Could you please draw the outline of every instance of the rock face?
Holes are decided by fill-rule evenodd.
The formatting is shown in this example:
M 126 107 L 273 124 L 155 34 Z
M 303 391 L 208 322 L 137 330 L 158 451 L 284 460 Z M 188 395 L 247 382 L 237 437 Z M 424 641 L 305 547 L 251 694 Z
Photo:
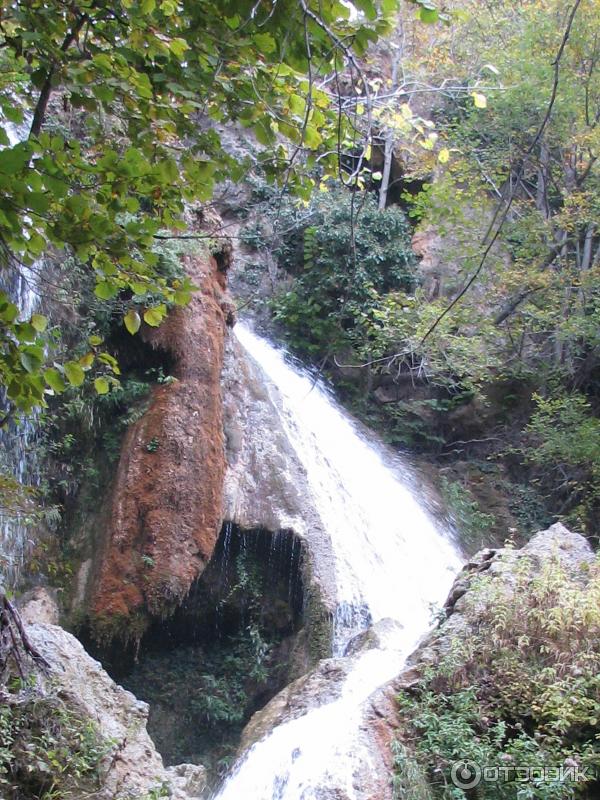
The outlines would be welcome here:
M 143 330 L 142 337 L 153 347 L 166 352 L 174 364 L 172 374 L 177 380 L 155 387 L 149 408 L 140 420 L 130 427 L 123 443 L 112 499 L 110 518 L 100 566 L 92 577 L 91 612 L 97 623 L 121 621 L 127 633 L 141 633 L 149 614 L 164 614 L 184 596 L 211 556 L 221 525 L 222 492 L 225 463 L 220 382 L 226 326 L 233 322 L 232 308 L 224 291 L 229 255 L 226 251 L 217 258 L 184 256 L 186 270 L 198 290 L 187 307 L 174 309 L 160 328 Z
M 277 402 L 277 389 L 271 386 L 259 367 L 245 352 L 233 335 L 227 341 L 223 374 L 224 420 L 227 466 L 224 485 L 223 518 L 247 529 L 265 528 L 273 532 L 290 529 L 306 543 L 309 562 L 306 586 L 312 585 L 319 595 L 319 603 L 332 610 L 335 603 L 335 570 L 331 544 L 313 502 L 305 471 L 286 433 Z
M 446 620 L 426 637 L 407 662 L 406 666 L 397 678 L 373 696 L 365 715 L 365 728 L 374 745 L 375 757 L 374 783 L 378 786 L 375 796 L 379 800 L 391 800 L 394 796 L 392 788 L 393 760 L 391 744 L 400 725 L 395 698 L 400 691 L 414 686 L 427 666 L 435 664 L 457 639 L 469 636 L 474 622 L 465 601 L 474 578 L 484 572 L 500 582 L 509 594 L 515 583 L 515 577 L 523 562 L 532 573 L 536 573 L 552 558 L 557 559 L 568 575 L 575 580 L 586 581 L 586 566 L 595 558 L 589 543 L 582 535 L 569 531 L 562 523 L 556 523 L 546 530 L 538 533 L 521 549 L 485 549 L 476 554 L 465 566 L 456 579 L 445 604 Z
M 93 800 L 113 800 L 117 798 L 132 798 L 144 796 L 152 789 L 166 785 L 173 800 L 189 800 L 200 797 L 206 784 L 204 767 L 194 765 L 180 765 L 166 769 L 146 730 L 148 707 L 113 681 L 98 663 L 87 654 L 78 640 L 61 628 L 48 622 L 33 622 L 41 608 L 45 609 L 45 616 L 54 618 L 58 612 L 51 598 L 42 590 L 36 590 L 36 597 L 22 609 L 22 615 L 30 640 L 50 665 L 50 679 L 69 709 L 82 719 L 94 723 L 104 739 L 111 740 L 112 745 L 103 762 L 101 773 L 101 789 L 92 795 Z

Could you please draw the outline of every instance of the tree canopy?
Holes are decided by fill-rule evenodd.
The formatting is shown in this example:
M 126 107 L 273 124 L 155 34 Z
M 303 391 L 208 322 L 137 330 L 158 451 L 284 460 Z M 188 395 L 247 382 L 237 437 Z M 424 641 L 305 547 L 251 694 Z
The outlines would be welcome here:
M 348 123 L 340 118 L 333 91 L 318 88 L 316 77 L 348 67 L 357 91 L 368 93 L 357 58 L 380 36 L 391 28 L 398 0 L 361 0 L 352 6 L 332 0 L 313 4 L 305 0 L 196 2 L 169 0 L 85 0 L 68 4 L 55 0 L 3 0 L 0 12 L 0 242 L 3 274 L 9 266 L 31 279 L 40 269 L 40 260 L 49 253 L 74 254 L 94 276 L 96 297 L 109 300 L 119 293 L 130 301 L 123 322 L 133 335 L 142 322 L 159 325 L 171 304 L 186 304 L 193 288 L 187 280 L 161 277 L 153 247 L 161 229 L 174 233 L 184 228 L 183 213 L 187 203 L 209 202 L 216 182 L 241 179 L 247 166 L 227 154 L 213 123 L 234 121 L 249 129 L 263 147 L 262 167 L 271 177 L 282 176 L 290 190 L 307 194 L 313 184 L 302 168 L 311 167 L 319 154 L 321 169 L 336 171 Z M 108 391 L 119 369 L 97 336 L 90 337 L 90 352 L 81 360 L 54 364 L 45 316 L 37 314 L 24 319 L 4 287 L 0 293 L 0 385 L 5 387 L 10 408 L 26 412 L 44 403 L 45 394 L 81 384 L 92 368 L 98 392 Z M 420 13 L 428 22 L 438 17 L 434 6 L 419 0 Z

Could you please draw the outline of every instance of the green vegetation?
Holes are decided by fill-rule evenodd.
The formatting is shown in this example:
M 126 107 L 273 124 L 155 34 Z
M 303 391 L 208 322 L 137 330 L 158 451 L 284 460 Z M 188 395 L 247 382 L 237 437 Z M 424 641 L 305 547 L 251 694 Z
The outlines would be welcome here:
M 374 197 L 365 193 L 351 196 L 337 192 L 325 192 L 314 197 L 307 207 L 288 206 L 278 209 L 278 223 L 285 233 L 277 243 L 275 253 L 280 268 L 296 276 L 293 288 L 274 300 L 274 318 L 281 323 L 294 349 L 313 358 L 322 358 L 364 338 L 366 321 L 374 316 L 381 295 L 398 288 L 410 289 L 414 283 L 414 257 L 410 246 L 409 226 L 402 212 L 395 207 L 379 213 Z
M 249 129 L 264 149 L 259 159 L 269 177 L 283 176 L 288 189 L 309 196 L 314 181 L 304 174 L 306 159 L 296 158 L 302 151 L 313 165 L 319 153 L 321 167 L 333 173 L 338 166 L 338 148 L 353 142 L 345 115 L 338 117 L 335 100 L 315 83 L 317 78 L 350 63 L 356 73 L 357 60 L 369 44 L 391 28 L 397 1 L 360 0 L 358 16 L 338 2 L 313 3 L 283 0 L 272 7 L 222 0 L 202 4 L 127 0 L 107 5 L 84 1 L 66 6 L 60 2 L 30 3 L 3 0 L 0 19 L 0 146 L 0 241 L 3 268 L 40 270 L 39 259 L 57 250 L 80 260 L 99 300 L 123 299 L 123 325 L 133 335 L 143 322 L 157 327 L 167 314 L 167 303 L 186 304 L 193 289 L 187 277 L 166 280 L 158 273 L 154 241 L 176 236 L 188 226 L 184 219 L 186 205 L 210 201 L 215 184 L 226 179 L 240 181 L 249 165 L 227 153 L 213 124 L 234 121 Z M 100 393 L 115 383 L 114 363 L 104 360 L 100 343 L 90 342 L 90 359 L 57 361 L 48 351 L 47 318 L 40 313 L 21 320 L 19 310 L 3 289 L 0 295 L 0 385 L 7 390 L 10 414 L 44 405 L 47 391 L 62 392 L 66 385 L 81 386 L 86 372 L 95 365 Z M 429 21 L 439 16 L 424 0 L 415 0 Z M 21 126 L 18 143 L 13 126 Z M 199 123 L 205 117 L 213 126 Z
M 461 544 L 464 550 L 470 553 L 488 545 L 492 540 L 491 532 L 495 523 L 493 515 L 482 511 L 478 502 L 469 490 L 460 481 L 451 481 L 442 476 L 441 489 L 441 494 L 452 519 L 456 523 L 461 540 Z
M 265 531 L 241 531 L 234 526 L 223 530 L 215 555 L 187 598 L 171 619 L 155 623 L 141 640 L 134 663 L 115 676 L 125 687 L 150 704 L 149 732 L 167 764 L 200 763 L 207 767 L 212 781 L 224 774 L 236 752 L 242 731 L 252 714 L 264 706 L 289 680 L 293 669 L 292 638 L 302 623 L 302 581 L 297 573 L 300 561 L 299 542 L 282 534 L 279 541 Z M 123 655 L 120 650 L 105 660 L 118 664 Z
M 552 394 L 548 399 L 534 393 L 536 408 L 525 430 L 528 446 L 523 449 L 523 456 L 538 474 L 542 487 L 564 505 L 567 523 L 582 530 L 587 530 L 600 511 L 600 420 L 594 415 L 591 403 L 585 396 L 577 394 L 565 395 Z
M 513 587 L 490 575 L 477 577 L 467 595 L 464 613 L 472 628 L 454 638 L 435 666 L 428 667 L 416 687 L 399 695 L 402 736 L 395 749 L 396 788 L 415 786 L 415 797 L 431 800 L 463 800 L 472 795 L 451 783 L 451 764 L 464 758 L 485 767 L 536 767 L 569 765 L 590 768 L 590 781 L 600 766 L 600 751 L 596 734 L 600 710 L 600 563 L 597 559 L 578 575 L 551 559 L 540 572 L 526 557 L 519 558 Z M 585 795 L 586 785 L 555 780 L 521 783 L 510 769 L 503 780 L 487 783 L 480 788 L 490 800 L 509 800 L 517 796 L 542 800 L 561 800 Z
M 84 721 L 67 706 L 57 691 L 50 686 L 42 687 L 33 679 L 27 682 L 17 679 L 11 681 L 0 708 L 0 791 L 5 800 L 79 800 L 83 792 L 92 792 L 100 788 L 100 767 L 103 759 L 110 750 L 110 743 L 103 741 L 97 729 L 90 720 Z
M 396 35 L 403 83 L 391 97 L 378 87 L 379 74 L 372 78 L 376 115 L 382 126 L 370 167 L 377 167 L 393 145 L 395 182 L 387 194 L 388 202 L 401 203 L 418 232 L 423 264 L 414 268 L 408 245 L 411 230 L 395 230 L 387 239 L 386 222 L 394 229 L 389 204 L 377 223 L 373 189 L 383 191 L 381 172 L 373 172 L 351 199 L 355 210 L 344 233 L 335 229 L 341 210 L 310 219 L 311 209 L 328 202 L 321 193 L 302 210 L 308 218 L 297 236 L 285 223 L 275 248 L 279 264 L 290 272 L 293 282 L 274 301 L 274 314 L 295 350 L 309 357 L 330 376 L 345 401 L 393 444 L 423 451 L 445 466 L 460 457 L 503 465 L 508 498 L 538 494 L 523 504 L 551 514 L 593 538 L 598 536 L 598 470 L 600 450 L 596 424 L 600 405 L 600 317 L 599 146 L 600 56 L 593 22 L 599 10 L 596 1 L 567 7 L 554 0 L 486 4 L 463 0 L 445 27 L 415 26 L 406 13 Z M 393 250 L 394 240 L 407 273 L 389 282 L 388 263 L 377 259 L 378 248 Z M 361 247 L 361 207 L 373 235 L 367 249 Z M 377 54 L 392 69 L 394 56 Z M 417 119 L 417 112 L 435 121 L 435 125 Z M 353 257 L 347 256 L 355 225 Z M 514 508 L 515 521 L 520 524 L 519 508 Z
M 139 698 L 151 703 L 149 730 L 158 748 L 168 764 L 192 762 L 206 765 L 214 776 L 222 774 L 235 754 L 241 730 L 255 709 L 256 697 L 265 692 L 269 693 L 274 665 L 269 661 L 270 645 L 264 641 L 258 627 L 250 626 L 238 635 L 211 642 L 209 646 L 191 645 L 145 657 L 123 684 Z

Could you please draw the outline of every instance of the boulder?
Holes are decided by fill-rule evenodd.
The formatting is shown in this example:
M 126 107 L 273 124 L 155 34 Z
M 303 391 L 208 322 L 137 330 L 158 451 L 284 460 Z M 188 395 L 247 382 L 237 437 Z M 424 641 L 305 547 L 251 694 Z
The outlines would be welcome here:
M 103 761 L 101 773 L 101 788 L 91 796 L 89 800 L 104 800 L 144 797 L 153 789 L 164 786 L 174 800 L 190 800 L 201 797 L 206 784 L 205 770 L 201 765 L 184 764 L 165 769 L 161 758 L 147 732 L 148 706 L 113 681 L 98 662 L 90 657 L 75 637 L 51 621 L 57 618 L 58 610 L 48 591 L 37 589 L 22 607 L 21 615 L 30 641 L 49 664 L 49 680 L 69 710 L 83 720 L 93 722 L 102 737 L 112 744 Z
M 538 572 L 552 559 L 556 559 L 572 580 L 586 582 L 587 567 L 595 557 L 588 540 L 581 535 L 570 531 L 559 522 L 533 536 L 527 544 L 519 549 L 507 548 L 482 550 L 467 562 L 453 584 L 444 607 L 445 619 L 438 627 L 426 636 L 418 648 L 409 658 L 401 673 L 372 697 L 365 715 L 365 726 L 377 752 L 374 758 L 374 780 L 378 781 L 378 800 L 391 800 L 394 796 L 392 787 L 393 759 L 391 744 L 400 725 L 395 697 L 403 690 L 409 691 L 419 683 L 422 673 L 439 659 L 458 639 L 469 636 L 476 621 L 477 607 L 466 602 L 474 579 L 484 572 L 500 582 L 508 593 L 514 592 L 517 574 L 525 561 L 532 574 Z

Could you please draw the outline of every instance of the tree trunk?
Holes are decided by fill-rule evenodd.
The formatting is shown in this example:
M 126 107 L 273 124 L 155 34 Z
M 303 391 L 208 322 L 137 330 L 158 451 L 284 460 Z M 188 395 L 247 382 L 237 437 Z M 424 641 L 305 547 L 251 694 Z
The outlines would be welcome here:
M 382 175 L 378 206 L 380 211 L 385 210 L 387 202 L 394 148 L 394 135 L 392 129 L 386 132 L 384 151 L 384 158 Z M 396 91 L 397 85 L 398 65 L 399 55 L 394 53 L 394 59 L 392 65 L 392 92 Z

